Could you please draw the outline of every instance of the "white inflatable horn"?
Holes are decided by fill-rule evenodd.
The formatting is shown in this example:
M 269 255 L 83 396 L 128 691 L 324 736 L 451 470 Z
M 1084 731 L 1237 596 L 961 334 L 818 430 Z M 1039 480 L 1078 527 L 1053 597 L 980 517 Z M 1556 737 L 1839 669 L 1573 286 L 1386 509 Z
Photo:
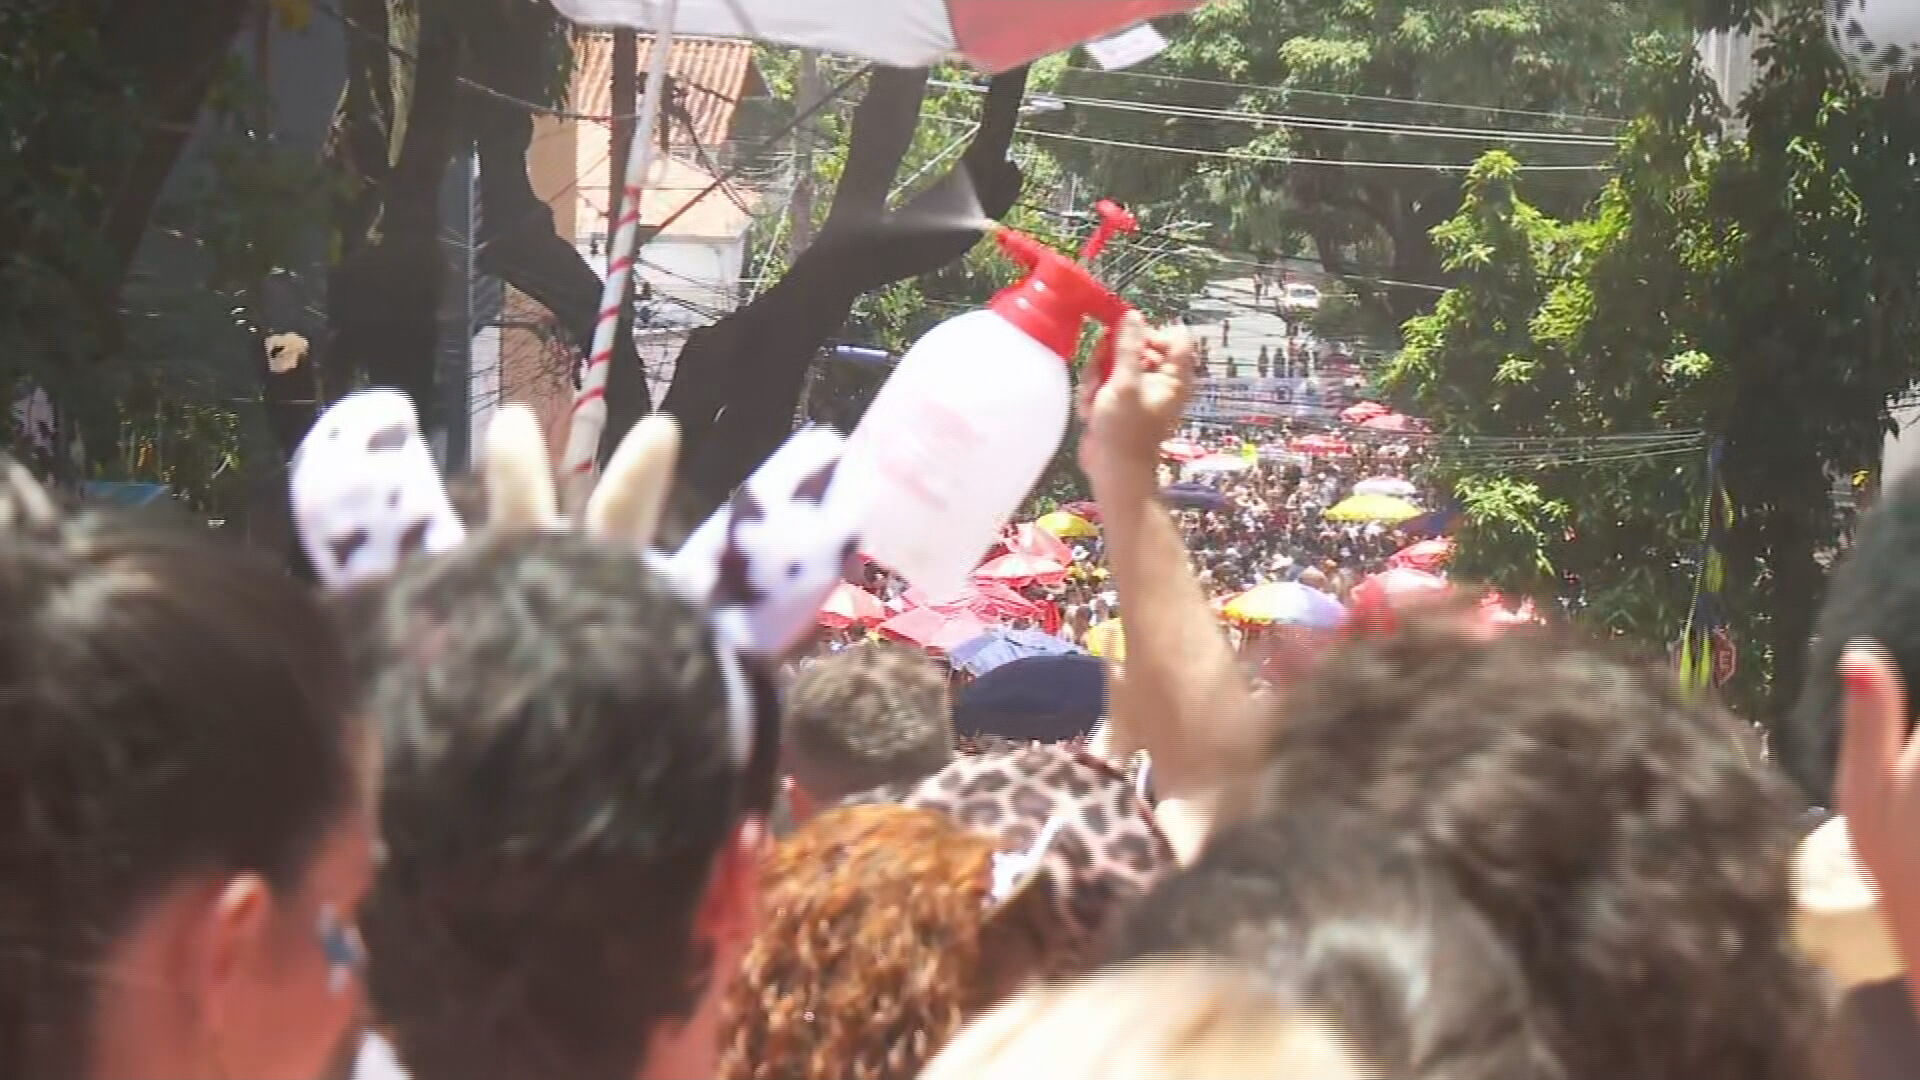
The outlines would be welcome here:
M 1824 0 L 1828 36 L 1848 67 L 1872 93 L 1882 93 L 1894 76 L 1911 70 L 1920 58 L 1920 0 Z

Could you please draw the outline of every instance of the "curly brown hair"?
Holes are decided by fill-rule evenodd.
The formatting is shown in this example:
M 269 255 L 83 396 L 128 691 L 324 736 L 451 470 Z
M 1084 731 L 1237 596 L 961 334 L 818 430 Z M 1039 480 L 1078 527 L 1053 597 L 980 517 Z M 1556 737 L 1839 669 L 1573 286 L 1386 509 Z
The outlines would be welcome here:
M 763 922 L 725 1002 L 721 1080 L 910 1080 L 969 1018 L 1014 991 L 1025 978 L 1057 967 L 1040 929 L 1046 912 L 1024 913 L 1021 901 L 990 913 L 989 894 L 995 843 L 929 811 L 880 804 L 836 809 L 812 821 L 775 850 L 764 870 Z
M 955 755 L 951 697 L 944 670 L 926 656 L 893 646 L 866 645 L 823 657 L 803 671 L 786 695 L 783 736 L 787 767 L 802 789 L 817 800 L 829 803 L 885 785 L 914 782 L 941 770 Z
M 1445 611 L 1409 614 L 1383 635 L 1342 645 L 1286 701 L 1266 788 L 1271 813 L 1353 812 L 1400 834 L 1445 871 L 1515 952 L 1569 1076 L 1668 1080 L 1800 1080 L 1807 1075 L 1822 1010 L 1807 967 L 1790 942 L 1789 861 L 1794 842 L 1793 800 L 1731 716 L 1685 701 L 1671 672 L 1629 660 L 1566 632 L 1522 628 L 1490 637 Z

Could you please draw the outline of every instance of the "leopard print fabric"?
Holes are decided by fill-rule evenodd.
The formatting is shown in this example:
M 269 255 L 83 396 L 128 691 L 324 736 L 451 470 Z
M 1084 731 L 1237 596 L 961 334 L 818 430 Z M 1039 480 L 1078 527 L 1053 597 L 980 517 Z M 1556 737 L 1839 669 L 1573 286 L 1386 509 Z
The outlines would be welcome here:
M 1175 854 L 1135 787 L 1117 769 L 1069 745 L 1007 746 L 959 758 L 941 772 L 916 784 L 882 789 L 846 800 L 850 805 L 892 803 L 933 810 L 962 825 L 997 838 L 1002 851 L 1026 851 L 1057 813 L 1065 826 L 1043 856 L 1038 887 L 1046 889 L 1064 930 L 1082 945 L 1096 939 L 1122 907 L 1145 893 L 1159 877 L 1175 867 Z

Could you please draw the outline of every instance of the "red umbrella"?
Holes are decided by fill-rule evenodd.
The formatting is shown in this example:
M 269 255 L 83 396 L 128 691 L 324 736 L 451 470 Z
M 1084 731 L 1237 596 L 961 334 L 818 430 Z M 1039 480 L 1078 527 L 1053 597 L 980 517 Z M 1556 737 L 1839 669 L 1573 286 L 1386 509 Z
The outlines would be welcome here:
M 889 612 L 880 600 L 864 590 L 849 583 L 841 582 L 830 594 L 818 614 L 818 624 L 834 629 L 842 629 L 855 624 L 871 625 L 887 620 Z
M 1208 452 L 1205 448 L 1189 440 L 1181 439 L 1169 439 L 1161 444 L 1161 456 L 1179 463 L 1185 463 L 1207 456 Z
M 990 624 L 965 611 L 952 611 L 929 607 L 916 607 L 879 624 L 878 631 L 884 637 L 945 653 L 991 630 Z
M 1037 584 L 1048 586 L 1064 585 L 1067 575 L 1067 567 L 1057 560 L 1016 552 L 992 560 L 975 570 L 974 580 L 986 582 L 1003 582 L 1017 588 Z
M 930 597 L 920 590 L 910 590 L 905 599 L 908 609 L 927 607 L 943 612 L 961 612 L 988 623 L 1010 623 L 1025 618 L 1047 632 L 1057 632 L 1060 622 L 1059 613 L 1050 605 L 1030 600 L 1002 582 L 975 579 L 957 593 L 942 597 Z
M 1386 406 L 1374 401 L 1361 401 L 1345 409 L 1339 414 L 1342 421 L 1349 424 L 1359 425 L 1378 416 L 1387 415 L 1392 411 Z
M 1022 524 L 1014 527 L 1009 538 L 1003 542 L 1010 555 L 1022 555 L 1054 562 L 1065 568 L 1074 562 L 1073 550 L 1061 539 L 1032 524 Z
M 1060 505 L 1059 509 L 1095 524 L 1101 523 L 1101 511 L 1097 502 L 1085 500 Z
M 1392 433 L 1403 433 L 1418 430 L 1421 426 L 1418 420 L 1400 413 L 1387 413 L 1377 415 L 1362 422 L 1359 426 L 1365 430 Z
M 1320 456 L 1349 456 L 1352 452 L 1351 444 L 1342 439 L 1328 435 L 1310 435 L 1294 440 L 1289 448 L 1297 453 Z
M 1449 589 L 1448 582 L 1436 575 L 1409 568 L 1393 568 L 1362 581 L 1350 595 L 1348 627 L 1360 633 L 1382 633 L 1391 628 L 1393 611 L 1428 598 L 1438 598 Z
M 1419 541 L 1406 547 L 1389 558 L 1388 563 L 1390 567 L 1411 569 L 1428 573 L 1439 573 L 1453 558 L 1455 547 L 1454 540 L 1443 537 Z

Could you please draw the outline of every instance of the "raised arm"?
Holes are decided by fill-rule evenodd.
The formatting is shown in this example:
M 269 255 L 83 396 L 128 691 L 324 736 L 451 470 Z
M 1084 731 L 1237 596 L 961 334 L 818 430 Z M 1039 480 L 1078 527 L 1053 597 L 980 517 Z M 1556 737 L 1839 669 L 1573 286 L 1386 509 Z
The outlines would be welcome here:
M 1133 314 L 1117 333 L 1113 373 L 1104 385 L 1084 384 L 1080 403 L 1086 427 L 1080 455 L 1101 510 L 1109 566 L 1124 616 L 1127 664 L 1113 712 L 1124 729 L 1115 733 L 1124 745 L 1144 748 L 1152 756 L 1156 789 L 1163 797 L 1170 834 L 1186 856 L 1219 810 L 1221 793 L 1260 757 L 1261 747 L 1250 718 L 1250 690 L 1191 566 L 1183 539 L 1159 497 L 1156 473 L 1160 444 L 1178 428 L 1194 379 L 1195 352 L 1185 333 L 1177 329 L 1151 330 Z

